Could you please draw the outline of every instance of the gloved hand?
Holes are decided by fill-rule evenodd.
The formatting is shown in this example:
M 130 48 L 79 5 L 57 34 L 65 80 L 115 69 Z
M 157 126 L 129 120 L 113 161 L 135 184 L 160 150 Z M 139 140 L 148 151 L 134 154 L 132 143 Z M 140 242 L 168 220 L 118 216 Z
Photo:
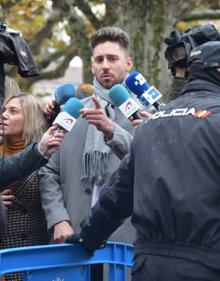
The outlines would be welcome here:
M 103 248 L 106 246 L 106 242 L 105 242 L 100 245 L 99 246 L 95 244 L 90 242 L 83 238 L 81 233 L 77 233 L 79 234 L 74 234 L 68 237 L 65 241 L 65 243 L 71 243 L 75 244 L 82 245 L 84 246 L 86 250 L 89 255 L 94 255 L 95 250 Z
M 84 244 L 83 238 L 82 238 L 80 233 L 76 234 L 74 234 L 68 237 L 65 241 L 65 243 L 69 243 L 80 244 Z

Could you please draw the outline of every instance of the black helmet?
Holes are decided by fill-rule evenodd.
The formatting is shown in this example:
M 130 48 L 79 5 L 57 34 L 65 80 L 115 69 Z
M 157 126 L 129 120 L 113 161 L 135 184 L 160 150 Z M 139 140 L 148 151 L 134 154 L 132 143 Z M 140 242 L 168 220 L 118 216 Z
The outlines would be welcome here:
M 209 41 L 199 46 L 192 50 L 188 59 L 188 64 L 191 65 L 191 63 L 196 61 L 202 63 L 205 68 L 220 68 L 220 41 Z

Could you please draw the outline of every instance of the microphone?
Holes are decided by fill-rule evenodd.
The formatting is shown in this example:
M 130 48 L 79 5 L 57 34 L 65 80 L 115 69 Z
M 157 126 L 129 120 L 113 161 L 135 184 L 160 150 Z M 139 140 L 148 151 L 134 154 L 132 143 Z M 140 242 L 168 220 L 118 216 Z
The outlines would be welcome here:
M 138 111 L 140 110 L 140 106 L 131 98 L 128 92 L 124 86 L 120 84 L 116 84 L 111 88 L 109 92 L 109 96 L 113 104 L 116 105 L 125 116 L 127 118 L 133 117 L 133 119 L 143 119 L 139 116 Z
M 60 111 L 60 106 L 64 104 L 71 98 L 75 97 L 76 95 L 76 91 L 75 86 L 71 83 L 64 83 L 55 89 L 54 98 L 55 96 L 55 101 L 53 110 L 47 118 L 48 122 L 51 123 L 53 122 L 59 113 Z
M 162 97 L 162 95 L 154 86 L 150 86 L 146 81 L 146 80 L 141 73 L 137 72 L 133 72 L 126 78 L 125 83 L 128 89 L 136 95 L 140 100 L 144 106 L 148 108 L 153 105 L 157 110 L 160 110 L 160 106 L 165 104 L 161 104 L 158 100 Z
M 60 112 L 54 121 L 53 124 L 58 124 L 60 128 L 58 128 L 58 132 L 61 128 L 69 132 L 71 130 L 75 123 L 77 118 L 80 116 L 80 111 L 83 107 L 84 109 L 84 104 L 79 100 L 76 98 L 71 98 L 64 104 L 62 112 Z

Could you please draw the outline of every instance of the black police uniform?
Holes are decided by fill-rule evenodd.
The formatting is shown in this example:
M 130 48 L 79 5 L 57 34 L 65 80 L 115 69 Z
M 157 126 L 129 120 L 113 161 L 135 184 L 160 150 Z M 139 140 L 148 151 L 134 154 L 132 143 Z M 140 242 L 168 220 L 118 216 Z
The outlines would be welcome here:
M 146 281 L 155 280 L 159 281 L 206 280 L 216 281 L 220 279 L 220 86 L 204 80 L 197 79 L 188 83 L 183 90 L 182 96 L 171 102 L 161 111 L 154 114 L 150 120 L 138 128 L 131 149 L 130 155 L 126 156 L 119 168 L 106 183 L 101 193 L 99 201 L 92 211 L 92 216 L 83 222 L 81 234 L 87 246 L 94 249 L 98 247 L 122 222 L 125 217 L 132 215 L 132 222 L 137 231 L 137 240 L 135 244 L 135 263 L 133 269 L 133 281 Z

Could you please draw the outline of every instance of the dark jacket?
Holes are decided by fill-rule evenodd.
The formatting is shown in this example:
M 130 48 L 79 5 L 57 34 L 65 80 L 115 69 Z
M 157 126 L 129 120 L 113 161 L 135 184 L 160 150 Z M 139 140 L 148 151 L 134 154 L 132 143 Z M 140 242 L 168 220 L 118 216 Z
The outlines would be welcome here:
M 150 121 L 145 123 L 138 129 L 132 145 L 131 152 L 124 160 L 119 168 L 107 182 L 99 201 L 93 210 L 93 215 L 82 223 L 82 234 L 86 242 L 99 245 L 101 240 L 106 239 L 109 233 L 121 223 L 124 218 L 132 214 L 132 221 L 137 231 L 137 241 L 135 245 L 135 255 L 150 254 L 184 258 L 201 262 L 212 267 L 220 269 L 220 87 L 203 80 L 196 80 L 185 85 L 182 96 L 171 102 L 161 111 L 154 114 Z
M 4 96 L 5 84 L 5 76 L 4 65 L 5 63 L 10 64 L 17 66 L 19 74 L 23 77 L 30 77 L 35 76 L 40 74 L 34 60 L 32 53 L 27 43 L 18 32 L 8 32 L 6 27 L 7 26 L 1 23 L 0 26 L 0 106 L 3 103 L 5 95 Z
M 12 33 L 5 31 L 0 31 L 0 63 L 2 64 L 6 63 L 16 65 L 18 68 L 18 73 L 23 77 L 30 77 L 34 76 L 39 75 L 39 72 L 36 65 L 31 51 L 28 45 L 25 40 L 21 37 L 19 33 Z
M 0 157 L 0 190 L 21 179 L 27 176 L 34 170 L 44 165 L 48 160 L 43 157 L 39 152 L 36 144 L 31 144 L 26 148 L 22 152 L 14 154 L 13 156 L 6 158 Z

